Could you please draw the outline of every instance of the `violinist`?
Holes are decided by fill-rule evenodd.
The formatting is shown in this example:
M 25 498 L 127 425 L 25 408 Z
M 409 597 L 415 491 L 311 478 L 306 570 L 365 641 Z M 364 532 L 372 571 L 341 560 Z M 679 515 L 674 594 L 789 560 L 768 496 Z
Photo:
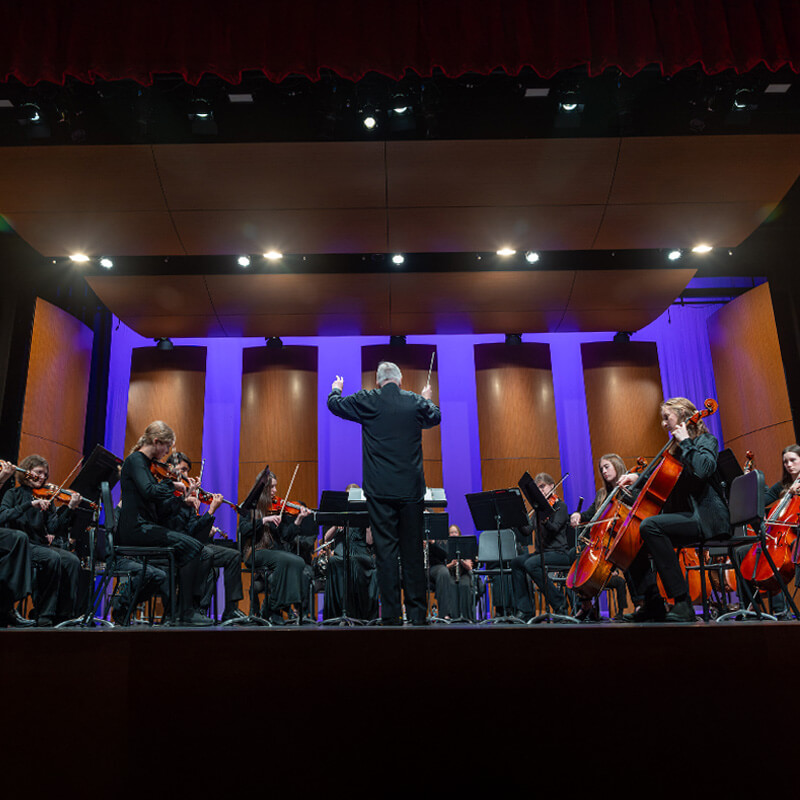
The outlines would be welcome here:
M 76 615 L 76 609 L 80 563 L 78 558 L 64 547 L 73 518 L 74 509 L 79 505 L 81 498 L 78 494 L 72 495 L 67 505 L 56 511 L 53 501 L 36 493 L 44 488 L 49 476 L 49 464 L 41 455 L 31 454 L 20 462 L 20 469 L 25 471 L 20 478 L 20 484 L 6 492 L 0 505 L 0 527 L 13 528 L 28 535 L 32 562 L 37 569 L 36 582 L 33 595 L 36 624 L 40 627 L 51 627 Z
M 255 527 L 251 515 L 242 515 L 239 524 L 239 535 L 242 542 L 247 544 L 244 555 L 245 564 L 255 570 L 265 570 L 269 572 L 267 583 L 268 587 L 262 611 L 273 625 L 284 625 L 283 611 L 289 616 L 302 614 L 303 606 L 309 590 L 309 577 L 305 570 L 306 565 L 304 559 L 290 551 L 291 542 L 296 534 L 291 527 L 300 527 L 310 511 L 301 505 L 293 520 L 288 514 L 280 514 L 280 503 L 276 503 L 277 493 L 277 477 L 271 473 L 258 500 L 255 517 Z M 263 471 L 258 477 L 263 477 Z
M 26 620 L 16 611 L 15 604 L 30 594 L 32 587 L 32 566 L 29 539 L 24 532 L 10 528 L 0 528 L 0 628 L 9 627 L 27 627 L 36 623 L 32 620 Z M 9 482 L 16 471 L 14 465 L 0 461 L 0 492 L 4 493 L 9 487 Z
M 796 496 L 800 495 L 800 445 L 792 444 L 784 448 L 781 455 L 782 467 L 782 473 L 781 480 L 769 487 L 765 493 L 765 507 L 769 507 L 781 500 L 787 493 Z M 786 609 L 785 599 L 780 591 L 772 599 L 772 612 L 778 614 L 784 613 Z M 733 559 L 740 568 L 745 557 L 753 545 L 745 545 L 736 549 L 733 554 Z M 751 598 L 760 600 L 760 594 L 754 582 L 745 581 Z
M 674 442 L 673 455 L 683 464 L 683 470 L 662 508 L 661 513 L 643 520 L 639 529 L 643 544 L 628 570 L 637 595 L 643 598 L 642 604 L 631 614 L 625 617 L 626 621 L 637 622 L 657 621 L 690 622 L 696 620 L 687 581 L 674 548 L 709 538 L 725 538 L 730 536 L 730 522 L 720 483 L 716 475 L 718 452 L 718 443 L 700 418 L 695 424 L 689 420 L 698 410 L 687 398 L 677 397 L 665 401 L 660 408 L 661 423 Z M 620 478 L 620 485 L 631 487 L 630 492 L 636 495 L 659 462 L 656 458 L 642 475 L 629 474 Z M 660 577 L 667 595 L 675 600 L 674 608 L 668 613 L 657 586 L 656 571 Z
M 590 506 L 584 512 L 576 512 L 570 515 L 570 525 L 575 529 L 591 521 L 608 496 L 614 489 L 618 481 L 627 471 L 623 460 L 617 453 L 610 453 L 602 456 L 598 462 L 598 468 L 603 484 L 596 494 Z M 617 598 L 617 618 L 621 618 L 622 611 L 627 603 L 626 583 L 624 578 L 615 572 L 606 583 L 606 587 L 615 590 Z M 582 621 L 587 620 L 599 621 L 599 610 L 594 602 L 590 599 L 580 597 L 580 606 L 575 617 Z M 587 530 L 586 536 L 591 537 L 591 530 Z
M 555 496 L 555 480 L 548 473 L 538 473 L 533 480 L 544 496 L 551 501 L 552 513 L 544 518 L 532 511 L 531 520 L 534 525 L 536 548 L 533 554 L 526 553 L 511 560 L 511 571 L 513 598 L 517 617 L 527 622 L 534 616 L 527 581 L 529 576 L 544 594 L 548 604 L 556 614 L 564 614 L 567 610 L 567 599 L 563 592 L 559 590 L 546 573 L 546 568 L 568 568 L 571 563 L 567 538 L 567 530 L 569 523 L 569 516 L 566 504 Z M 544 554 L 545 569 L 541 566 Z
M 183 495 L 174 509 L 170 524 L 174 524 L 175 528 L 191 535 L 203 544 L 201 555 L 201 565 L 198 575 L 199 584 L 195 588 L 194 596 L 197 610 L 205 614 L 210 606 L 213 589 L 213 568 L 222 568 L 225 593 L 225 606 L 222 617 L 223 622 L 244 616 L 238 609 L 238 602 L 243 599 L 240 555 L 238 549 L 215 544 L 210 540 L 216 511 L 223 502 L 222 494 L 213 494 L 207 512 L 201 513 L 197 492 Z M 188 481 L 192 463 L 188 456 L 181 452 L 174 452 L 167 461 L 179 478 Z
M 122 501 L 118 530 L 119 544 L 135 546 L 174 547 L 178 574 L 179 624 L 198 627 L 212 624 L 208 618 L 196 612 L 193 607 L 193 591 L 197 581 L 202 545 L 190 535 L 171 529 L 164 524 L 163 508 L 171 503 L 176 491 L 183 496 L 188 488 L 182 481 L 156 478 L 151 468 L 155 462 L 163 462 L 175 445 L 175 434 L 168 424 L 160 420 L 150 423 L 123 463 L 120 480 Z
M 366 621 L 378 618 L 378 599 L 377 576 L 372 535 L 371 529 L 351 526 L 348 530 L 349 566 L 348 583 L 348 592 L 346 608 L 349 617 Z M 324 595 L 323 619 L 332 619 L 342 615 L 345 607 L 343 603 L 344 585 L 344 544 L 345 528 L 333 526 L 324 531 L 323 541 L 330 544 L 333 550 L 328 562 L 328 572 Z M 356 484 L 349 484 L 347 490 L 360 487 Z

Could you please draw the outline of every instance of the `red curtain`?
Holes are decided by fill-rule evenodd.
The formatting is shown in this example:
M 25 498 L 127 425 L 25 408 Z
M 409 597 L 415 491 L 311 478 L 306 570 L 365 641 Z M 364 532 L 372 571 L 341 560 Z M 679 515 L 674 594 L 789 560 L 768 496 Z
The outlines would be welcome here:
M 587 65 L 591 75 L 613 65 L 630 75 L 655 62 L 668 75 L 699 62 L 708 74 L 728 69 L 744 72 L 761 63 L 774 70 L 786 65 L 800 72 L 800 2 L 796 0 L 228 0 L 133 0 L 127 4 L 113 0 L 82 0 L 72 3 L 55 3 L 50 0 L 0 0 L 0 80 L 13 76 L 29 86 L 43 79 L 61 84 L 68 75 L 83 81 L 129 79 L 149 85 L 156 73 L 178 73 L 195 85 L 206 72 L 237 83 L 243 71 L 259 70 L 275 82 L 293 73 L 316 79 L 323 67 L 355 81 L 371 70 L 398 79 L 408 68 L 424 76 L 438 66 L 450 77 L 470 71 L 487 74 L 499 66 L 513 75 L 526 65 L 545 78 L 565 68 Z

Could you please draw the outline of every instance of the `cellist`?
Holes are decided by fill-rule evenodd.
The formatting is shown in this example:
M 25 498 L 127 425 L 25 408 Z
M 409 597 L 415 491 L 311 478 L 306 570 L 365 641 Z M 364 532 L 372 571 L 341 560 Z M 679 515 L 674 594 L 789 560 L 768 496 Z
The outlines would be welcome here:
M 661 424 L 674 440 L 673 455 L 683 466 L 683 470 L 659 514 L 644 519 L 639 527 L 643 544 L 627 571 L 637 594 L 644 599 L 633 613 L 625 617 L 626 621 L 637 622 L 657 621 L 684 622 L 696 621 L 686 578 L 681 568 L 675 548 L 708 538 L 724 538 L 730 535 L 729 514 L 716 473 L 719 443 L 700 418 L 695 424 L 688 421 L 698 410 L 687 398 L 675 397 L 663 402 L 660 408 Z M 635 493 L 660 462 L 656 459 L 641 477 L 629 473 L 620 479 L 620 485 L 632 487 L 630 492 Z M 673 609 L 668 613 L 657 586 L 656 571 L 660 577 L 668 595 L 676 600 Z

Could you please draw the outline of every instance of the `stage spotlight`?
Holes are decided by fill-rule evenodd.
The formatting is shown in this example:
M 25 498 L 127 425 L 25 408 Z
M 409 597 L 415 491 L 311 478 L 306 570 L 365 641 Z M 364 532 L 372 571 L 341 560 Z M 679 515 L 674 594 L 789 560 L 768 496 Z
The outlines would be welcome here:
M 668 253 L 667 257 L 670 261 L 674 261 L 680 259 L 682 255 L 681 250 L 675 249 Z
M 503 257 L 507 257 L 512 256 L 516 254 L 516 250 L 509 247 L 504 247 L 497 250 L 496 254 Z
M 377 120 L 374 115 L 369 114 L 362 118 L 363 126 L 369 130 L 372 130 L 377 127 Z
M 168 337 L 162 337 L 154 340 L 156 343 L 156 349 L 163 351 L 169 351 L 173 350 L 173 344 Z
M 278 349 L 283 347 L 283 341 L 278 337 L 267 337 L 266 340 L 266 347 L 271 348 Z
M 280 252 L 275 250 L 271 250 L 263 254 L 264 259 L 274 262 L 282 259 L 284 255 Z
M 705 254 L 713 250 L 712 246 L 702 243 L 691 248 L 693 253 L 701 254 Z
M 246 268 L 250 266 L 251 262 L 250 257 L 246 255 L 238 256 L 237 262 L 240 267 Z
M 506 333 L 505 336 L 505 343 L 508 345 L 518 345 L 522 343 L 522 338 L 521 334 L 517 333 Z
M 107 257 L 102 257 L 99 261 L 100 266 L 106 269 L 110 269 L 114 267 L 113 260 Z
M 209 103 L 205 99 L 197 98 L 190 102 L 188 117 L 191 119 L 206 120 L 213 118 L 213 112 Z
M 405 259 L 404 255 L 400 254 L 396 254 L 392 256 L 392 262 L 396 265 L 401 265 L 404 263 Z
M 76 253 L 69 256 L 70 260 L 76 263 L 87 263 L 90 259 L 88 255 L 81 253 Z
M 20 107 L 20 122 L 25 123 L 38 124 L 42 122 L 42 116 L 39 106 L 35 103 L 23 103 Z
M 406 335 L 390 335 L 390 340 L 389 342 L 390 346 L 402 346 L 406 345 Z
M 614 343 L 630 343 L 631 332 L 619 331 L 613 338 Z
M 529 264 L 533 264 L 539 261 L 540 257 L 538 253 L 533 251 L 527 251 L 525 254 L 525 259 Z

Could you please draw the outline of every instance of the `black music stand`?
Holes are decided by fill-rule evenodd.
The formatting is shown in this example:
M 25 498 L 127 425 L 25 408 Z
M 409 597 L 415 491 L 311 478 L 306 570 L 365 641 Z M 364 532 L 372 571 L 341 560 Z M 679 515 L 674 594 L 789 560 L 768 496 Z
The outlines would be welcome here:
M 98 443 L 68 488 L 77 492 L 83 497 L 98 505 L 93 512 L 80 506 L 76 509 L 75 518 L 71 526 L 70 537 L 86 548 L 86 568 L 90 574 L 86 611 L 81 616 L 62 622 L 57 627 L 94 627 L 97 623 L 101 626 L 114 627 L 113 623 L 95 615 L 93 602 L 97 542 L 96 533 L 99 517 L 101 485 L 105 480 L 111 489 L 118 483 L 123 461 Z M 102 554 L 105 559 L 105 541 Z
M 518 481 L 518 485 L 531 506 L 536 517 L 536 535 L 538 539 L 541 524 L 552 515 L 553 510 L 550 504 L 536 484 L 527 470 Z M 579 624 L 580 620 L 568 615 L 556 614 L 549 610 L 541 614 L 533 617 L 527 624 L 538 624 L 544 622 L 562 622 Z M 541 565 L 544 582 L 548 581 L 545 549 L 539 549 L 537 544 L 537 552 L 541 558 Z M 545 607 L 549 609 L 546 596 L 546 591 L 543 590 Z
M 508 564 L 516 555 L 516 551 L 510 554 L 503 554 L 501 529 L 520 528 L 529 524 L 521 494 L 517 488 L 507 489 L 493 490 L 465 495 L 476 530 L 482 531 L 481 536 L 496 535 L 497 540 L 502 591 L 507 602 L 512 598 L 512 592 L 508 587 L 508 567 L 504 567 L 504 561 Z M 497 623 L 525 624 L 515 616 L 506 615 L 486 620 L 486 622 Z
M 237 617 L 221 623 L 223 627 L 248 624 L 272 627 L 272 622 L 254 613 L 256 600 L 255 585 L 255 575 L 256 571 L 255 558 L 256 551 L 255 547 L 256 541 L 256 513 L 258 501 L 264 489 L 269 483 L 271 476 L 268 463 L 256 479 L 244 502 L 240 504 L 238 513 L 242 515 L 249 512 L 252 525 L 251 554 L 251 561 L 250 568 L 251 572 L 250 591 L 250 614 L 244 617 Z M 265 571 L 265 592 L 268 591 L 267 583 L 268 577 Z M 244 542 L 241 540 L 242 557 L 244 553 Z
M 423 512 L 424 527 L 423 550 L 425 575 L 426 579 L 426 608 L 430 608 L 430 545 L 431 541 L 447 540 L 449 530 L 449 515 L 445 512 L 437 513 Z M 450 620 L 428 614 L 427 618 L 428 622 L 442 623 L 449 624 Z
M 447 561 L 456 560 L 456 570 L 455 581 L 458 587 L 462 578 L 460 562 L 464 560 L 471 560 L 476 564 L 478 552 L 478 540 L 477 536 L 453 536 L 447 538 Z M 475 619 L 470 619 L 460 615 L 450 620 L 451 623 L 474 623 Z M 473 611 L 475 606 L 473 593 Z
M 347 607 L 350 577 L 349 531 L 351 526 L 358 527 L 369 525 L 369 519 L 362 491 L 359 489 L 348 492 L 323 491 L 320 501 L 320 506 L 316 514 L 316 521 L 322 525 L 333 525 L 344 528 L 343 553 L 342 612 L 339 616 L 323 620 L 322 625 L 354 626 L 368 624 L 363 620 L 349 616 Z

